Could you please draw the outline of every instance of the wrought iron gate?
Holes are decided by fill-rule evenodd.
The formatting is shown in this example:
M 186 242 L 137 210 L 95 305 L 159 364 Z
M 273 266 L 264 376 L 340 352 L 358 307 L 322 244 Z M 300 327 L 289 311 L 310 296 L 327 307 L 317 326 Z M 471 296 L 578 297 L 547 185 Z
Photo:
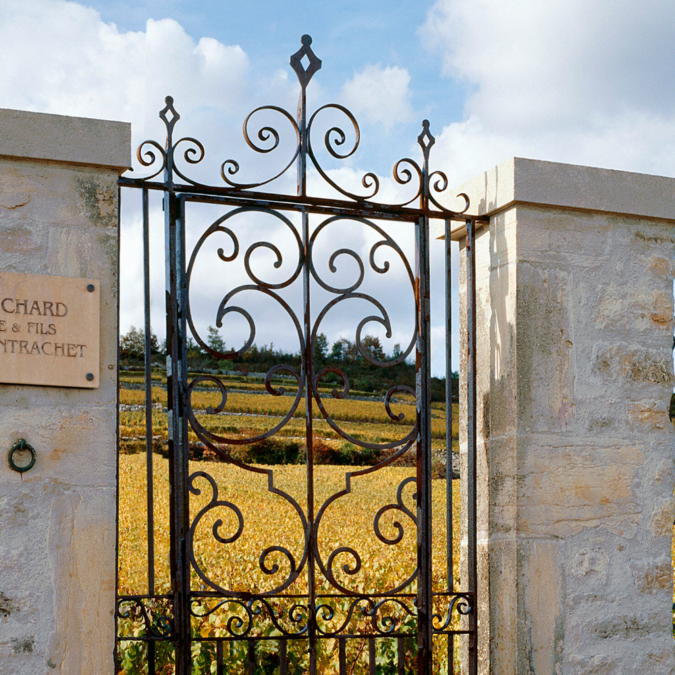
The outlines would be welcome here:
M 447 656 L 447 672 L 455 672 L 456 636 L 464 636 L 464 672 L 476 673 L 475 394 L 473 379 L 475 318 L 473 256 L 474 218 L 461 212 L 441 206 L 438 195 L 449 186 L 445 175 L 428 167 L 434 139 L 425 120 L 418 139 L 423 162 L 405 158 L 394 166 L 395 184 L 411 191 L 402 204 L 379 203 L 380 179 L 372 172 L 362 177 L 366 195 L 357 195 L 341 186 L 321 165 L 312 132 L 319 114 L 343 114 L 355 139 L 352 148 L 342 150 L 348 135 L 339 125 L 325 131 L 323 150 L 337 160 L 352 156 L 359 143 L 359 126 L 349 110 L 335 103 L 322 106 L 309 116 L 306 106 L 307 85 L 322 65 L 312 50 L 310 36 L 303 36 L 301 48 L 289 60 L 302 88 L 296 117 L 278 106 L 262 106 L 251 113 L 244 124 L 245 141 L 258 153 L 267 154 L 281 145 L 279 131 L 268 124 L 249 134 L 252 115 L 275 113 L 293 130 L 296 143 L 291 159 L 271 178 L 256 182 L 238 182 L 239 164 L 232 159 L 222 163 L 220 187 L 191 178 L 177 160 L 189 167 L 201 162 L 206 152 L 199 140 L 173 136 L 179 115 L 170 96 L 160 114 L 166 128 L 166 144 L 146 140 L 138 149 L 138 162 L 152 174 L 146 177 L 122 176 L 120 187 L 141 189 L 145 259 L 145 381 L 147 501 L 147 594 L 117 592 L 118 673 L 122 657 L 133 647 L 143 653 L 145 673 L 159 673 L 159 654 L 169 651 L 175 674 L 202 672 L 196 658 L 209 652 L 203 672 L 234 673 L 233 654 L 244 649 L 247 672 L 322 672 L 327 653 L 338 673 L 357 673 L 352 645 L 358 641 L 361 667 L 370 673 L 438 672 L 433 653 L 442 649 Z M 253 345 L 257 326 L 250 312 L 238 302 L 247 293 L 260 293 L 283 309 L 297 335 L 301 366 L 279 363 L 265 374 L 264 384 L 269 397 L 285 397 L 289 407 L 269 429 L 245 437 L 209 423 L 227 408 L 228 389 L 217 374 L 188 375 L 188 349 L 192 336 L 205 353 L 224 361 L 242 356 Z M 415 357 L 416 389 L 392 382 L 381 404 L 392 423 L 400 424 L 405 416 L 392 410 L 399 396 L 413 395 L 416 402 L 415 418 L 395 441 L 372 443 L 346 431 L 330 406 L 350 393 L 350 381 L 338 364 L 318 368 L 313 354 L 326 313 L 354 298 L 375 308 L 353 328 L 358 357 L 378 368 L 389 368 Z M 150 191 L 163 194 L 166 268 L 166 389 L 168 417 L 170 588 L 161 589 L 155 581 L 158 519 L 154 485 L 149 258 Z M 451 446 L 452 431 L 450 321 L 450 220 L 464 221 L 467 229 L 468 311 L 467 461 L 465 468 L 468 539 L 461 583 L 453 577 Z M 445 562 L 440 570 L 433 568 L 430 337 L 429 239 L 431 219 L 446 221 L 447 481 Z M 251 535 L 246 514 L 231 485 L 221 484 L 210 471 L 189 469 L 190 437 L 232 467 L 266 483 L 267 518 L 284 509 L 295 517 L 297 539 L 279 531 L 277 541 L 259 551 L 250 578 L 261 572 L 269 586 L 231 584 L 202 553 L 205 536 L 224 549 Z M 405 559 L 396 547 L 412 536 L 416 557 L 395 582 L 365 571 L 369 564 L 354 541 L 322 541 L 333 504 L 351 494 L 360 479 L 384 470 L 405 455 L 415 454 L 416 473 L 391 486 L 391 500 L 367 515 L 374 535 L 394 562 Z M 394 257 L 409 282 L 415 324 L 408 346 L 386 360 L 365 347 L 368 324 L 378 324 L 391 334 L 391 320 L 383 304 L 362 288 L 365 274 L 387 275 L 391 264 L 379 257 L 383 251 Z M 245 321 L 250 335 L 239 348 L 219 351 L 201 335 L 192 312 L 191 297 L 201 253 L 214 236 L 228 243 L 216 252 L 221 270 L 210 272 L 212 286 L 223 290 L 214 321 L 220 328 L 234 318 Z M 298 416 L 303 419 L 306 450 L 305 494 L 302 499 L 276 483 L 275 469 L 242 461 L 235 451 L 239 445 L 265 442 Z M 334 433 L 363 452 L 382 452 L 381 462 L 361 469 L 345 469 L 343 486 L 326 497 L 317 487 L 315 419 L 325 420 Z M 253 254 L 263 249 L 275 258 L 274 269 L 285 261 L 281 248 L 267 239 L 254 242 L 242 256 L 240 225 L 258 217 L 272 217 L 291 239 L 297 259 L 290 274 L 277 281 L 265 281 L 252 263 Z M 337 260 L 349 260 L 359 272 L 354 283 L 332 285 L 318 272 L 317 241 L 332 227 L 334 245 L 326 266 L 335 274 Z M 223 213 L 197 235 L 197 244 L 187 249 L 188 205 L 215 204 Z M 344 247 L 339 234 L 344 223 L 357 223 L 375 236 L 367 263 L 355 249 Z M 415 234 L 412 263 L 387 228 L 395 223 Z M 297 166 L 297 194 L 270 192 L 266 185 L 292 171 Z M 308 196 L 308 176 L 324 182 L 338 197 Z M 220 394 L 220 405 L 201 410 L 194 396 L 206 390 Z M 238 285 L 227 273 L 227 264 L 243 259 L 247 279 Z M 302 293 L 302 310 L 296 313 L 282 292 L 295 286 Z M 340 384 L 328 394 L 321 385 L 331 379 Z M 327 299 L 316 313 L 316 299 Z

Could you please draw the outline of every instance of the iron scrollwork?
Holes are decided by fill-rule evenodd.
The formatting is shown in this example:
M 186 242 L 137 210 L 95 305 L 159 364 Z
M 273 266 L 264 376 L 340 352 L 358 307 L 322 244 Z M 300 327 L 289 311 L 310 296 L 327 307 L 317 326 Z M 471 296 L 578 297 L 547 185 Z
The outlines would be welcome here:
M 115 612 L 116 619 L 124 625 L 119 632 L 119 639 L 141 639 L 147 641 L 156 641 L 172 639 L 174 632 L 173 603 L 171 598 L 165 596 L 151 597 L 137 595 L 118 597 Z
M 287 638 L 337 637 L 356 632 L 376 636 L 407 635 L 421 608 L 413 602 L 419 586 L 431 584 L 428 571 L 417 564 L 389 586 L 365 593 L 348 583 L 363 571 L 362 556 L 350 542 L 323 550 L 322 526 L 332 505 L 352 492 L 352 482 L 387 467 L 415 447 L 418 463 L 430 453 L 430 436 L 421 425 L 419 409 L 413 420 L 391 410 L 396 396 L 417 397 L 419 393 L 405 385 L 392 383 L 382 401 L 385 414 L 402 431 L 394 441 L 368 442 L 349 434 L 330 413 L 327 399 L 345 399 L 352 389 L 347 374 L 336 364 L 316 370 L 312 355 L 325 318 L 356 301 L 369 308 L 354 327 L 354 343 L 362 360 L 377 368 L 391 368 L 426 350 L 422 339 L 429 330 L 420 280 L 427 263 L 426 235 L 430 218 L 453 219 L 464 217 L 470 204 L 467 196 L 459 211 L 444 206 L 440 196 L 448 190 L 448 177 L 441 171 L 430 171 L 430 150 L 436 142 L 425 119 L 418 140 L 423 160 L 404 158 L 393 164 L 393 182 L 410 192 L 398 203 L 378 202 L 383 182 L 375 172 L 365 172 L 360 179 L 365 192 L 358 194 L 340 185 L 320 162 L 319 151 L 340 162 L 355 155 L 362 135 L 357 120 L 347 108 L 331 102 L 307 116 L 305 89 L 322 64 L 311 48 L 312 38 L 303 35 L 301 48 L 290 59 L 301 88 L 297 117 L 275 105 L 259 106 L 244 119 L 243 138 L 255 154 L 270 155 L 283 147 L 281 130 L 265 120 L 276 114 L 291 132 L 290 154 L 276 173 L 258 182 L 240 179 L 241 163 L 230 158 L 220 163 L 220 185 L 207 185 L 190 176 L 189 168 L 202 162 L 207 152 L 199 140 L 189 136 L 173 139 L 180 116 L 170 96 L 160 114 L 166 130 L 165 147 L 150 139 L 138 146 L 137 161 L 151 172 L 143 178 L 123 178 L 120 183 L 164 191 L 165 195 L 213 197 L 228 210 L 203 230 L 182 269 L 186 323 L 200 349 L 214 358 L 226 361 L 243 356 L 255 342 L 257 320 L 245 305 L 246 294 L 259 294 L 288 316 L 302 361 L 300 368 L 278 363 L 265 374 L 264 387 L 271 397 L 285 396 L 287 388 L 274 382 L 282 374 L 294 383 L 287 411 L 263 432 L 250 434 L 215 432 L 205 420 L 227 411 L 228 388 L 217 375 L 200 375 L 181 383 L 185 415 L 192 431 L 204 446 L 238 469 L 267 477 L 267 491 L 279 498 L 279 508 L 288 508 L 303 532 L 302 552 L 277 543 L 258 551 L 257 568 L 271 580 L 271 588 L 248 591 L 230 587 L 201 563 L 195 547 L 202 532 L 220 547 L 230 547 L 247 535 L 246 517 L 234 498 L 220 498 L 218 481 L 204 469 L 186 476 L 187 496 L 207 498 L 197 512 L 185 517 L 188 565 L 202 585 L 196 589 L 188 571 L 184 596 L 189 598 L 188 616 L 197 623 L 218 613 L 224 639 L 252 639 L 267 626 Z M 280 432 L 300 411 L 303 400 L 310 417 L 313 404 L 335 435 L 361 449 L 384 453 L 376 465 L 344 472 L 345 486 L 316 506 L 309 486 L 306 505 L 275 485 L 275 470 L 247 463 L 236 457 L 231 448 L 261 442 Z M 200 335 L 192 310 L 191 294 L 202 266 L 201 257 L 217 237 L 228 242 L 217 248 L 217 265 L 242 265 L 247 282 L 224 290 L 213 318 L 218 328 L 226 327 L 233 316 L 242 317 L 249 332 L 241 345 L 221 353 Z M 392 275 L 401 268 L 415 313 L 409 341 L 392 359 L 382 359 L 369 352 L 364 341 L 369 330 L 376 326 L 391 338 L 394 328 L 386 306 L 364 288 L 366 279 Z M 418 516 L 430 517 L 419 496 L 431 487 L 412 476 L 401 481 L 392 500 L 372 514 L 372 534 L 390 553 L 419 530 Z M 319 242 L 330 241 L 330 229 L 346 223 L 360 227 L 375 237 L 366 254 L 337 244 L 327 257 L 327 274 L 319 262 Z M 428 633 L 458 632 L 454 616 L 475 614 L 470 593 L 450 596 L 445 613 L 433 613 Z M 239 225 L 250 217 L 271 219 L 275 232 L 290 236 L 292 255 L 269 238 L 244 246 Z M 406 223 L 417 232 L 415 264 L 382 223 L 383 219 Z M 280 195 L 261 191 L 295 167 L 298 173 L 297 195 Z M 307 178 L 310 171 L 341 196 L 339 200 L 308 197 Z M 221 396 L 218 404 L 200 411 L 192 399 L 198 388 L 206 386 Z M 264 251 L 273 256 L 273 268 L 284 275 L 270 280 L 252 263 Z M 296 313 L 283 294 L 300 285 L 305 297 L 302 314 Z M 125 608 L 140 612 L 148 630 L 157 632 L 141 599 L 127 598 Z M 330 298 L 310 316 L 309 289 L 315 287 Z M 330 282 L 347 261 L 357 273 L 348 282 Z M 320 388 L 329 375 L 341 382 L 327 395 Z M 317 140 L 322 118 L 327 117 L 330 125 Z M 303 573 L 308 587 L 297 588 Z M 346 124 L 329 121 L 341 115 Z M 326 586 L 321 591 L 314 572 Z M 419 378 L 429 378 L 428 366 Z M 218 279 L 235 278 L 225 272 Z M 315 470 L 310 459 L 306 471 Z
M 460 209 L 451 209 L 441 203 L 439 196 L 447 190 L 449 184 L 446 174 L 438 169 L 430 173 L 426 168 L 431 148 L 435 143 L 428 120 L 423 120 L 423 128 L 418 138 L 424 160 L 422 164 L 408 157 L 396 161 L 392 170 L 392 178 L 398 186 L 413 186 L 412 194 L 399 203 L 389 203 L 373 201 L 380 195 L 381 180 L 375 172 L 367 172 L 360 178 L 365 194 L 353 193 L 332 179 L 318 157 L 317 149 L 320 145 L 334 160 L 346 160 L 356 153 L 360 144 L 361 132 L 356 117 L 345 107 L 334 102 L 319 107 L 306 121 L 305 102 L 305 91 L 314 74 L 321 69 L 322 63 L 311 49 L 312 39 L 306 35 L 302 39 L 302 48 L 291 57 L 291 63 L 301 86 L 301 92 L 298 119 L 285 109 L 275 105 L 258 106 L 246 118 L 243 125 L 243 136 L 246 143 L 254 152 L 267 155 L 281 147 L 282 132 L 275 126 L 266 123 L 254 127 L 256 117 L 265 112 L 277 114 L 289 127 L 294 139 L 290 156 L 283 164 L 283 168 L 271 176 L 259 181 L 238 181 L 235 177 L 240 173 L 241 163 L 231 157 L 220 164 L 221 185 L 205 184 L 188 175 L 187 170 L 179 167 L 178 159 L 190 166 L 198 164 L 205 158 L 206 150 L 197 138 L 186 136 L 174 141 L 174 128 L 181 117 L 175 106 L 173 97 L 167 95 L 164 108 L 158 113 L 166 128 L 166 143 L 164 148 L 155 140 L 145 140 L 137 149 L 137 159 L 141 166 L 151 169 L 151 173 L 134 181 L 136 185 L 149 182 L 164 172 L 165 182 L 175 186 L 176 176 L 191 188 L 215 188 L 225 192 L 229 190 L 237 192 L 257 190 L 279 179 L 300 162 L 302 174 L 299 187 L 303 187 L 307 170 L 306 158 L 310 160 L 313 167 L 326 184 L 343 196 L 358 203 L 403 208 L 420 201 L 418 209 L 410 208 L 438 218 L 459 218 L 469 209 L 469 197 L 463 193 L 456 196 L 465 201 Z M 314 142 L 313 131 L 322 115 L 329 111 L 341 114 L 346 118 L 348 128 L 335 123 L 325 131 L 321 143 Z M 349 135 L 347 129 L 351 129 L 354 139 L 351 146 L 346 146 Z M 302 64 L 305 57 L 309 60 L 307 68 Z
M 448 602 L 443 612 L 432 614 L 432 629 L 435 634 L 446 634 L 454 632 L 461 632 L 462 629 L 457 625 L 463 617 L 467 617 L 471 615 L 475 612 L 473 595 L 469 593 L 458 593 L 456 594 L 437 594 L 436 600 Z

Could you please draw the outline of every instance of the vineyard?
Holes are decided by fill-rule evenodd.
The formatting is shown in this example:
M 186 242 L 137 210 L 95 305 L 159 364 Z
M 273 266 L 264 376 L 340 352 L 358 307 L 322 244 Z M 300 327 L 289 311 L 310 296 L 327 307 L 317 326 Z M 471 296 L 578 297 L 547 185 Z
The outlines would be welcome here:
M 223 412 L 215 415 L 206 413 L 209 408 L 216 409 L 221 401 L 221 394 L 214 387 L 193 391 L 192 406 L 199 420 L 208 430 L 221 436 L 235 439 L 257 436 L 270 430 L 289 412 L 295 401 L 295 389 L 284 383 L 285 395 L 275 396 L 269 394 L 262 383 L 242 383 L 237 381 L 232 383 L 234 390 L 229 392 Z M 413 426 L 415 418 L 414 400 L 407 394 L 399 395 L 391 402 L 391 412 L 399 420 L 395 421 L 387 414 L 382 400 L 363 400 L 363 397 L 345 399 L 333 398 L 329 389 L 321 390 L 323 404 L 328 414 L 353 441 L 390 444 L 404 438 Z M 125 374 L 120 392 L 120 449 L 123 454 L 133 454 L 145 449 L 145 391 L 140 388 L 140 377 Z M 345 442 L 322 416 L 315 403 L 313 417 L 313 431 L 320 450 L 337 451 L 357 459 L 356 464 L 375 463 L 384 457 L 378 455 L 373 456 L 371 461 L 360 461 L 353 443 Z M 166 387 L 159 376 L 153 382 L 152 392 L 153 414 L 153 442 L 161 448 L 167 438 Z M 274 437 L 295 442 L 299 449 L 304 442 L 305 426 L 305 405 L 300 401 L 287 424 Z M 445 450 L 445 405 L 435 402 L 432 406 L 432 450 Z M 453 404 L 453 445 L 457 443 L 457 405 Z M 189 441 L 197 444 L 197 437 L 190 431 Z M 347 463 L 334 459 L 325 463 Z M 295 459 L 303 461 L 300 451 Z M 231 452 L 237 453 L 236 448 L 227 448 Z M 247 458 L 239 451 L 239 458 Z
M 208 572 L 210 578 L 226 589 L 270 592 L 290 573 L 290 560 L 276 550 L 265 558 L 266 572 L 260 563 L 261 552 L 274 546 L 285 546 L 297 562 L 301 557 L 304 544 L 301 520 L 287 501 L 267 489 L 267 477 L 218 461 L 191 461 L 190 473 L 204 471 L 214 478 L 219 498 L 236 504 L 244 517 L 243 535 L 227 546 L 213 538 L 215 520 L 223 521 L 218 530 L 224 538 L 237 530 L 237 519 L 228 508 L 213 509 L 195 530 L 195 566 Z M 339 545 L 356 549 L 363 563 L 357 574 L 349 574 L 350 555 L 341 553 L 336 562 L 336 581 L 354 593 L 392 588 L 409 577 L 416 564 L 415 525 L 399 512 L 389 511 L 378 525 L 385 536 L 395 539 L 399 521 L 404 533 L 397 545 L 386 545 L 374 535 L 373 518 L 384 505 L 396 503 L 396 490 L 405 479 L 415 475 L 415 469 L 404 462 L 352 480 L 352 492 L 333 502 L 326 512 L 318 532 L 319 555 L 325 560 Z M 148 593 L 145 430 L 145 391 L 123 387 L 135 384 L 129 376 L 120 391 L 120 428 L 119 591 L 122 596 Z M 238 385 L 239 391 L 228 393 L 226 414 L 208 415 L 205 410 L 219 406 L 220 394 L 216 391 L 194 391 L 192 404 L 201 423 L 223 435 L 239 437 L 273 427 L 290 409 L 295 395 L 269 396 L 261 384 L 248 390 Z M 411 401 L 397 400 L 391 407 L 394 416 L 404 415 L 400 422 L 393 422 L 379 400 L 332 399 L 327 391 L 325 408 L 346 432 L 357 439 L 379 443 L 392 442 L 408 433 L 416 415 Z M 161 450 L 166 437 L 166 392 L 160 379 L 152 389 L 153 409 L 155 553 L 155 593 L 169 593 L 169 512 L 168 461 Z M 232 620 L 246 622 L 246 613 L 234 602 L 216 608 L 215 601 L 205 601 L 200 613 L 208 616 L 192 618 L 194 675 L 215 672 L 216 643 L 208 639 L 227 637 Z M 295 443 L 300 448 L 296 462 L 273 465 L 274 485 L 302 504 L 306 502 L 306 468 L 301 464 L 304 435 L 304 405 L 300 405 L 279 435 L 282 442 Z M 446 591 L 446 481 L 437 479 L 433 483 L 433 550 L 434 590 Z M 353 613 L 348 632 L 363 634 L 364 638 L 350 640 L 347 656 L 351 675 L 367 673 L 369 624 L 363 607 Z M 345 473 L 358 467 L 322 465 L 315 467 L 315 510 L 329 497 L 345 488 Z M 144 673 L 145 645 L 122 641 L 119 674 L 130 675 Z M 263 640 L 257 643 L 257 673 L 279 673 L 279 640 Z M 315 445 L 344 454 L 347 445 L 324 420 L 314 420 Z M 225 643 L 228 673 L 248 673 L 248 655 L 246 641 Z M 396 673 L 396 640 L 377 638 L 377 673 Z M 190 504 L 192 518 L 211 500 L 213 489 L 206 477 L 195 476 Z M 319 640 L 320 673 L 338 673 L 337 639 Z M 348 612 L 349 598 L 326 599 L 325 629 L 335 628 Z M 289 641 L 288 673 L 306 672 L 306 641 Z M 433 447 L 445 448 L 445 410 L 437 403 L 433 413 Z M 173 672 L 170 643 L 156 645 L 157 672 L 166 675 Z M 129 617 L 121 620 L 121 636 L 141 636 L 145 628 L 129 606 Z M 459 551 L 459 483 L 453 480 L 454 551 Z M 275 598 L 272 608 L 285 618 L 289 632 L 293 628 L 293 609 L 283 598 Z M 279 632 L 262 611 L 256 635 L 271 638 Z M 416 622 L 403 611 L 392 610 L 392 615 L 413 637 Z M 447 641 L 437 648 L 437 672 L 447 672 Z M 301 575 L 284 593 L 299 594 L 307 592 L 305 576 Z M 406 653 L 406 673 L 416 670 L 413 638 Z M 316 579 L 319 595 L 334 591 L 320 571 Z M 402 491 L 404 505 L 414 513 L 413 485 Z M 192 590 L 205 590 L 204 582 L 193 568 Z M 353 446 L 350 456 L 362 465 L 367 462 Z M 453 560 L 454 578 L 459 579 L 458 559 Z

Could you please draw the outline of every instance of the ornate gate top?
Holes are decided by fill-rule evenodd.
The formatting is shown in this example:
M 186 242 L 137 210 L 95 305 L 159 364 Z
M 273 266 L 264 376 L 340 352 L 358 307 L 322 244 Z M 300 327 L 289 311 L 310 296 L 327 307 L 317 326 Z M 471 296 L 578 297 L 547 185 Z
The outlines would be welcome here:
M 204 146 L 197 138 L 185 137 L 174 140 L 174 128 L 181 117 L 171 96 L 165 97 L 166 106 L 158 113 L 166 127 L 166 141 L 164 147 L 156 140 L 146 140 L 139 145 L 136 157 L 142 166 L 150 168 L 153 173 L 141 178 L 124 177 L 120 184 L 172 190 L 177 192 L 196 189 L 212 191 L 216 194 L 255 191 L 256 198 L 278 200 L 279 194 L 263 192 L 259 189 L 278 179 L 297 164 L 297 196 L 284 196 L 284 201 L 307 202 L 307 159 L 326 184 L 349 200 L 312 198 L 310 203 L 340 210 L 366 206 L 369 215 L 394 212 L 414 218 L 420 215 L 441 219 L 472 218 L 466 214 L 470 199 L 464 194 L 457 195 L 465 200 L 461 209 L 454 210 L 440 203 L 440 194 L 448 189 L 447 175 L 440 170 L 430 171 L 429 165 L 431 148 L 435 143 L 428 120 L 424 120 L 418 142 L 422 151 L 422 163 L 406 156 L 395 163 L 392 173 L 394 181 L 401 186 L 409 186 L 408 195 L 399 203 L 385 203 L 377 199 L 380 192 L 380 178 L 373 172 L 366 172 L 361 179 L 364 192 L 356 195 L 333 180 L 318 159 L 313 142 L 313 128 L 321 114 L 330 111 L 346 117 L 346 125 L 334 125 L 328 129 L 318 146 L 336 160 L 344 160 L 355 154 L 360 144 L 360 128 L 354 115 L 345 107 L 336 103 L 325 104 L 313 112 L 307 120 L 306 90 L 312 78 L 322 67 L 322 62 L 311 49 L 312 37 L 303 35 L 301 48 L 290 57 L 290 64 L 297 76 L 301 88 L 297 116 L 276 105 L 266 105 L 255 108 L 246 118 L 243 125 L 244 138 L 249 147 L 257 153 L 266 154 L 274 152 L 281 145 L 281 134 L 276 127 L 265 124 L 255 125 L 255 117 L 264 111 L 278 114 L 288 122 L 295 137 L 294 148 L 289 159 L 280 171 L 258 182 L 239 181 L 240 163 L 234 159 L 226 159 L 220 166 L 221 184 L 203 184 L 189 175 L 188 167 L 202 162 L 206 153 Z M 350 147 L 346 129 L 355 137 Z M 151 181 L 161 174 L 164 178 L 160 184 Z

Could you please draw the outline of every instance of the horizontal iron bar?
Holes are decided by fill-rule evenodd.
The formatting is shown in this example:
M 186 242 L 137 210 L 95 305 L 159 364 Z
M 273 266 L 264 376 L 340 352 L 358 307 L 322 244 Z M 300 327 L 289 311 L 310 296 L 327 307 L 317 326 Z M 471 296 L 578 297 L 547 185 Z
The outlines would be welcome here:
M 489 222 L 485 217 L 433 210 L 366 202 L 351 202 L 323 198 L 259 192 L 248 192 L 226 188 L 169 184 L 122 177 L 117 180 L 120 187 L 139 188 L 161 191 L 172 191 L 190 201 L 225 204 L 235 206 L 256 206 L 264 208 L 294 210 L 307 210 L 314 213 L 337 215 L 352 215 L 369 218 L 403 220 L 413 222 L 422 215 L 427 215 L 430 219 L 451 220 L 464 222 L 468 220 L 479 223 Z
M 305 599 L 309 598 L 307 594 L 250 594 L 245 597 L 215 592 L 205 591 L 193 591 L 189 594 L 191 598 L 218 598 L 247 601 L 274 598 L 286 598 L 293 599 L 298 598 Z M 314 596 L 318 599 L 327 598 L 348 598 L 352 600 L 357 599 L 370 600 L 368 599 L 406 598 L 415 599 L 417 594 L 408 593 L 390 594 L 360 594 L 338 593 L 331 594 L 324 594 Z M 439 593 L 433 595 L 469 595 L 469 593 Z
M 309 636 L 305 633 L 300 635 L 243 636 L 239 637 L 192 637 L 191 642 L 212 642 L 261 641 L 278 641 L 307 640 Z M 377 639 L 396 638 L 404 638 L 415 639 L 416 633 L 406 633 L 392 632 L 394 633 L 330 634 L 324 635 L 320 633 L 316 634 L 316 639 L 360 639 L 373 637 Z M 169 637 L 143 637 L 117 637 L 118 642 L 172 642 L 176 639 Z M 434 631 L 433 635 L 469 635 L 473 631 L 467 630 L 447 630 L 443 631 Z
M 276 640 L 280 641 L 303 640 L 307 640 L 308 637 L 306 633 L 298 636 L 285 635 L 230 637 L 195 637 L 191 638 L 191 642 L 213 642 L 220 641 L 227 642 L 252 640 L 253 641 Z M 393 638 L 398 637 L 415 639 L 416 633 L 398 633 L 372 633 L 350 634 L 326 634 L 316 633 L 316 639 L 333 639 L 342 638 L 346 639 L 383 638 Z
M 308 594 L 260 594 L 256 595 L 252 594 L 245 597 L 238 595 L 221 593 L 214 591 L 193 591 L 189 594 L 191 598 L 210 598 L 215 599 L 219 598 L 246 601 L 277 598 L 300 599 L 308 599 Z M 359 599 L 366 600 L 375 599 L 382 600 L 387 599 L 406 598 L 415 599 L 417 594 L 409 593 L 375 594 L 326 593 L 314 596 L 318 599 L 329 598 L 347 598 L 351 600 Z M 475 595 L 470 591 L 464 592 L 460 591 L 433 592 L 432 597 L 460 597 L 470 599 Z M 170 596 L 122 596 L 131 599 L 150 597 L 172 597 Z
M 115 639 L 119 642 L 176 642 L 176 636 L 163 636 L 157 637 L 153 636 L 125 637 L 119 636 Z

